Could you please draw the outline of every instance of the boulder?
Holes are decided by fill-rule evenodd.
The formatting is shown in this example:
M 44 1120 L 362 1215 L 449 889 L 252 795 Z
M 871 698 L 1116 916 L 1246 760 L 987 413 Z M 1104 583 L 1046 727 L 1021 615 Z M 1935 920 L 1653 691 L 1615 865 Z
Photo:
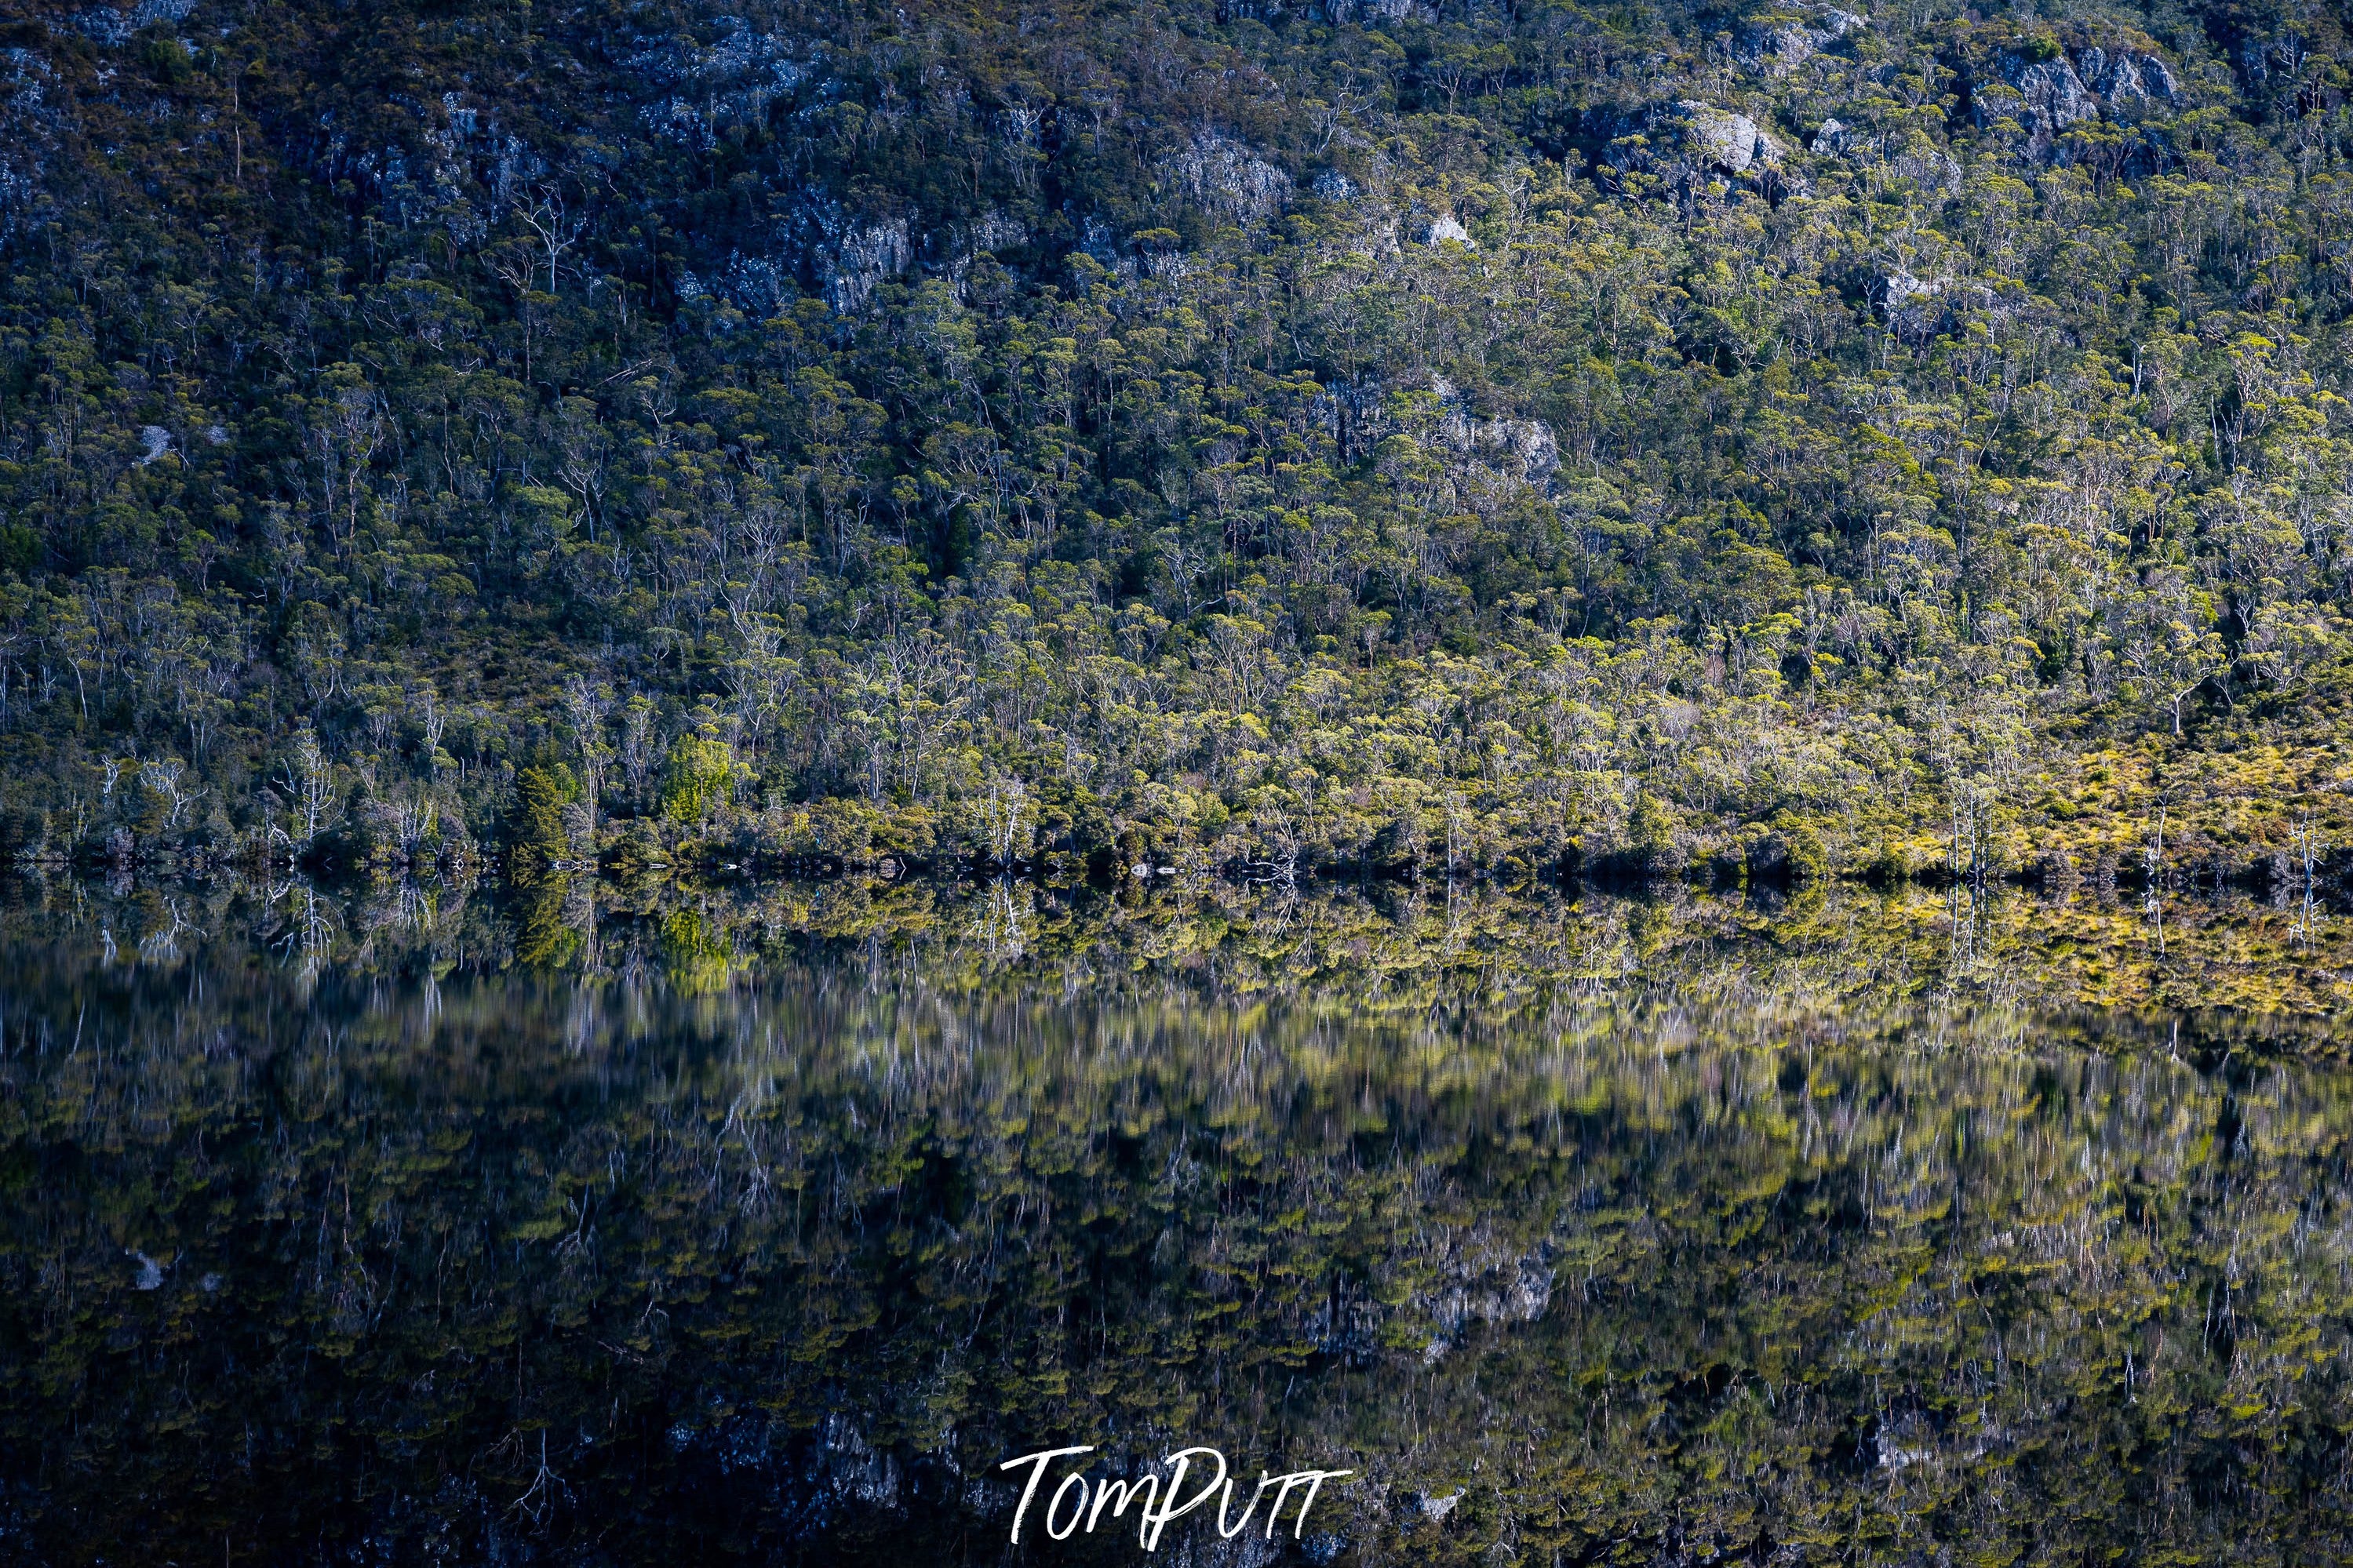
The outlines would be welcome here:
M 1649 119 L 1653 142 L 1672 142 L 1684 161 L 1695 166 L 1711 166 L 1735 175 L 1778 164 L 1783 155 L 1780 146 L 1746 116 L 1697 100 L 1684 100 L 1652 110 Z

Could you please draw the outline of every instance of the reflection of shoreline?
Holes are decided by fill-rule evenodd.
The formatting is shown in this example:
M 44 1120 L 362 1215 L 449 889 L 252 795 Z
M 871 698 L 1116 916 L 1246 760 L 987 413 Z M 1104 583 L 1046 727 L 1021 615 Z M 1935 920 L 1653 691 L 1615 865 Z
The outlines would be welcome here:
M 2353 1045 L 2353 924 L 2315 900 L 2080 887 L 2044 896 L 1996 887 L 1810 888 L 1792 895 L 1675 889 L 1660 895 L 1439 883 L 1256 888 L 1212 880 L 1164 889 L 908 879 L 888 881 L 617 885 L 565 878 L 514 888 L 404 884 L 355 892 L 225 879 L 142 886 L 59 880 L 0 882 L 0 923 L 44 940 L 114 942 L 121 960 L 171 964 L 206 942 L 249 941 L 309 966 L 381 975 L 519 968 L 590 977 L 650 979 L 700 994 L 752 984 L 781 964 L 816 963 L 913 978 L 955 992 L 1022 993 L 1045 985 L 1135 998 L 1268 999 L 1354 1014 L 1451 1007 L 1497 1019 L 1655 994 L 1732 997 L 1781 1013 L 1959 1005 L 2046 1018 L 2074 1008 L 2179 1018 L 2222 1049 L 2335 1055 Z

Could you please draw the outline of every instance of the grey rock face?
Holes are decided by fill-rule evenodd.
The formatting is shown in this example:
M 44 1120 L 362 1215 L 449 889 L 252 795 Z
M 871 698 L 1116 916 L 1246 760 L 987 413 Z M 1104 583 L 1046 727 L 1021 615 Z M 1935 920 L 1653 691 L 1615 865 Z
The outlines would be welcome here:
M 1474 238 L 1459 220 L 1451 215 L 1442 215 L 1430 223 L 1423 242 L 1433 248 L 1450 240 L 1475 250 L 1476 245 Z
M 860 227 L 841 237 L 827 283 L 828 300 L 839 314 L 852 314 L 862 310 L 883 279 L 904 272 L 913 261 L 913 249 L 905 220 L 894 219 L 881 224 Z
M 1693 163 L 1713 165 L 1735 175 L 1749 172 L 1754 167 L 1777 165 L 1783 155 L 1780 147 L 1746 116 L 1700 101 L 1684 100 L 1652 111 L 1651 123 L 1654 135 L 1664 132 L 1677 143 L 1679 151 Z
M 1838 9 L 1826 9 L 1814 17 L 1803 20 L 1778 18 L 1750 27 L 1740 39 L 1743 57 L 1752 68 L 1770 77 L 1785 76 L 1824 48 L 1867 25 L 1862 16 Z
M 2112 53 L 2095 46 L 2073 61 L 2063 55 L 2040 60 L 2011 51 L 1998 58 L 1999 80 L 1979 84 L 1974 95 L 1973 119 L 1983 129 L 2009 117 L 2026 132 L 2029 155 L 2044 157 L 2067 126 L 2103 116 L 2124 120 L 2179 100 L 2180 89 L 2169 68 L 2156 56 L 2125 51 Z
M 1882 307 L 1892 331 L 1905 342 L 1921 342 L 1931 336 L 1945 314 L 1940 300 L 1949 280 L 1923 279 L 1899 268 L 1882 279 Z
M 1160 170 L 1164 185 L 1228 221 L 1243 224 L 1271 216 L 1286 205 L 1293 185 L 1287 173 L 1240 142 L 1217 132 L 1201 132 L 1163 161 Z
M 2064 127 L 2097 116 L 2100 105 L 2067 60 L 2063 58 L 2036 63 L 2015 65 L 2008 74 L 2010 82 L 2017 90 L 2026 106 L 2023 120 L 2032 138 L 2044 145 Z
M 1784 158 L 1784 149 L 1755 121 L 1743 114 L 1700 100 L 1683 100 L 1653 105 L 1630 115 L 1588 110 L 1586 123 L 1613 139 L 1609 157 L 1618 167 L 1641 169 L 1670 175 L 1714 169 L 1728 174 L 1754 176 L 1778 167 Z
M 2177 80 L 2165 62 L 2154 56 L 2120 51 L 2112 54 L 2096 47 L 2085 50 L 2078 62 L 2079 75 L 2113 112 L 2128 112 L 2153 105 L 2176 103 L 2182 96 Z

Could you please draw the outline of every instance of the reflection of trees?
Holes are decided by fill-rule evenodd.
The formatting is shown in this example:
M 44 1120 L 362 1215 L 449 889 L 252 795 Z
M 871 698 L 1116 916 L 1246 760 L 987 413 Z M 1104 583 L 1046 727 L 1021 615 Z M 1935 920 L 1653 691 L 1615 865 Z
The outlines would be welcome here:
M 508 966 L 606 978 L 656 971 L 690 989 L 746 984 L 776 963 L 851 962 L 877 976 L 915 975 L 952 992 L 1024 992 L 1041 982 L 1100 995 L 1280 996 L 1325 1010 L 1413 1015 L 1434 1008 L 1538 1016 L 1560 997 L 1635 999 L 1654 992 L 1870 1008 L 1930 998 L 2042 1012 L 2069 1005 L 2195 1015 L 2200 1036 L 2277 1050 L 2333 1050 L 2353 1009 L 2353 933 L 2316 903 L 2308 920 L 2280 898 L 2268 904 L 2147 884 L 2137 892 L 2091 886 L 2046 898 L 1994 887 L 1875 892 L 1845 885 L 1748 899 L 1672 889 L 1651 898 L 1546 888 L 1507 892 L 1488 883 L 1252 886 L 1189 875 L 1147 891 L 1003 882 L 612 883 L 522 867 L 503 898 L 473 897 L 465 884 L 395 883 L 334 898 L 296 880 L 262 889 L 227 877 L 178 889 L 169 903 L 204 931 L 377 975 Z M 65 881 L 19 885 L 0 928 L 49 940 L 63 930 L 110 928 L 143 942 L 171 924 L 161 896 Z M 2163 910 L 2161 952 L 2149 900 Z
M 787 1554 L 796 1540 L 913 1562 L 1000 1526 L 965 1480 L 1043 1436 L 1139 1455 L 1215 1442 L 1240 1462 L 1357 1466 L 1368 1481 L 1325 1506 L 1363 1558 L 1704 1553 L 2090 1555 L 2291 1539 L 2334 1558 L 2344 1429 L 2346 1084 L 2324 1072 L 2253 1067 L 2210 1078 L 2164 1058 L 2021 1046 L 2014 1016 L 1708 998 L 1521 999 L 1466 958 L 1505 1007 L 1357 1015 L 1305 999 L 1130 994 L 1043 971 L 1089 934 L 1103 977 L 1121 940 L 1041 899 L 1024 915 L 1037 990 L 984 986 L 903 933 L 726 980 L 745 922 L 676 910 L 636 979 L 441 975 L 437 994 L 324 971 L 311 991 L 199 954 L 143 969 L 18 945 L 0 1092 L 0 1461 L 17 1521 L 54 1557 L 193 1557 L 205 1542 L 457 1542 L 472 1558 L 540 1541 L 561 1561 Z M 1274 929 L 1205 905 L 1217 943 L 1155 923 L 1176 972 L 1219 952 L 1240 981 Z M 1299 899 L 1282 918 L 1356 979 L 1382 972 L 1342 912 Z M 1679 928 L 1651 906 L 1577 947 L 1553 914 L 1562 967 L 1620 941 L 1655 965 Z M 1461 897 L 1393 912 L 1477 948 L 1483 911 Z M 1466 1493 L 1440 1527 L 1414 1499 Z M 150 1291 L 126 1248 L 164 1265 Z

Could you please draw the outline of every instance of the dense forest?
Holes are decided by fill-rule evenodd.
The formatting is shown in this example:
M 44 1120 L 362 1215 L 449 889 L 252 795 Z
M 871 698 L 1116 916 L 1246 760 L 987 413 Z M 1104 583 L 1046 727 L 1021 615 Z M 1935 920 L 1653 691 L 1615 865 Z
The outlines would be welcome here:
M 2353 689 L 2353 37 L 2323 0 L 1900 4 L 1866 15 L 1805 4 L 1378 0 L 936 5 L 147 0 L 71 10 L 16 1 L 0 34 L 0 794 L 16 858 L 426 868 L 509 851 L 525 868 L 867 861 L 1491 868 L 2107 878 L 2192 864 L 2285 880 L 2353 838 L 2344 724 Z

